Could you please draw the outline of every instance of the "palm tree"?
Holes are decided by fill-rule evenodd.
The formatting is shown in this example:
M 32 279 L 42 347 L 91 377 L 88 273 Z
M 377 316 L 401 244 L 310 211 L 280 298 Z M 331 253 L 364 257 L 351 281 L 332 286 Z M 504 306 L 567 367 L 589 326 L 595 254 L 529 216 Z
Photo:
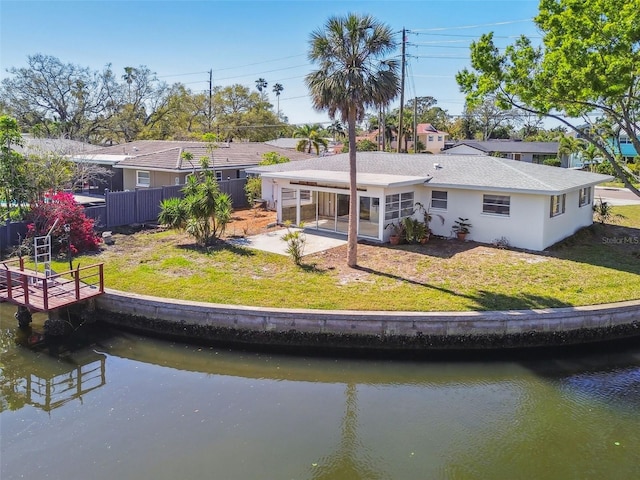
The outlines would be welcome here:
M 328 146 L 327 140 L 321 136 L 321 126 L 316 124 L 317 125 L 303 125 L 297 128 L 293 133 L 294 138 L 301 138 L 296 147 L 297 150 L 302 152 L 311 153 L 312 149 L 315 149 L 317 155 L 320 155 L 320 147 L 326 150 Z
M 283 90 L 284 89 L 282 85 L 280 83 L 276 83 L 273 87 L 273 92 L 275 93 L 277 100 L 277 118 L 280 119 L 279 98 L 280 94 Z
M 358 205 L 356 175 L 356 123 L 364 118 L 367 108 L 385 106 L 399 94 L 398 60 L 381 58 L 395 50 L 397 45 L 393 38 L 393 33 L 390 28 L 368 15 L 349 14 L 345 17 L 330 17 L 322 30 L 311 33 L 309 59 L 318 63 L 318 70 L 308 74 L 305 80 L 310 91 L 314 108 L 318 110 L 327 110 L 332 120 L 338 112 L 342 121 L 348 123 L 350 188 L 347 264 L 352 267 L 357 266 L 357 211 Z
M 267 81 L 263 78 L 260 78 L 255 81 L 256 85 L 256 87 L 262 95 L 263 89 L 266 89 L 268 85 Z
M 345 132 L 344 127 L 341 121 L 337 120 L 336 120 L 327 127 L 327 131 L 332 135 L 334 143 L 336 140 L 336 138 L 342 138 L 345 136 Z
M 131 85 L 133 82 L 137 77 L 137 69 L 133 67 L 124 67 L 125 73 L 122 77 L 128 85 L 128 91 L 129 103 L 131 103 Z
M 571 155 L 576 154 L 581 154 L 584 150 L 585 144 L 582 140 L 572 136 L 566 136 L 564 135 L 559 138 L 559 142 L 558 153 L 561 161 L 564 156 L 568 159 L 566 164 L 569 164 Z

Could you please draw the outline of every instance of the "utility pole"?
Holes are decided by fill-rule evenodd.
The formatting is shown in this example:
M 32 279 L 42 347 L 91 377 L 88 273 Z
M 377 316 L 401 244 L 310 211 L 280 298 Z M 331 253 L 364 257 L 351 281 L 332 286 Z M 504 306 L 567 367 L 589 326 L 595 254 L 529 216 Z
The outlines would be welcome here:
M 208 115 L 208 132 L 211 132 L 212 110 L 212 69 L 210 69 L 209 72 L 209 94 Z
M 399 113 L 397 147 L 397 153 L 401 153 L 401 144 L 403 128 L 404 95 L 405 73 L 406 42 L 406 32 L 403 27 L 402 34 L 402 43 L 401 66 L 401 75 L 400 98 L 400 106 Z
M 414 153 L 418 153 L 418 142 L 417 121 L 417 97 L 418 96 L 414 97 L 414 102 L 413 123 L 413 149 Z

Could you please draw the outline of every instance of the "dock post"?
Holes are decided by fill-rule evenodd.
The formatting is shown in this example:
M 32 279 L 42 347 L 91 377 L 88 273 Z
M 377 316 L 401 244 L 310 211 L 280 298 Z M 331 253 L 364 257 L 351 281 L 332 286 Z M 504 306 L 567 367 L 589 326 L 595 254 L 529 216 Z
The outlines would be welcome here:
M 65 335 L 66 323 L 61 317 L 59 308 L 54 310 L 47 311 L 48 317 L 44 324 L 45 331 L 46 335 L 55 336 L 60 336 Z
M 29 326 L 32 321 L 32 315 L 30 311 L 27 307 L 23 306 L 18 306 L 15 314 L 14 315 L 18 322 L 19 328 L 24 329 L 29 328 Z

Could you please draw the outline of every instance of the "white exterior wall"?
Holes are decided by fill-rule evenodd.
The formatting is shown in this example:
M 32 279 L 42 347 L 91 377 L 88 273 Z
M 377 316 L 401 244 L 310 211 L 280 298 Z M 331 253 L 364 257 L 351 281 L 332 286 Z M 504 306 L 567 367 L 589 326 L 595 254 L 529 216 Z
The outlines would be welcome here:
M 546 197 L 546 208 L 543 229 L 542 249 L 546 248 L 554 244 L 579 230 L 581 228 L 591 225 L 593 222 L 593 206 L 594 188 L 591 186 L 591 198 L 589 203 L 581 207 L 579 205 L 579 190 L 568 192 L 566 196 L 565 213 L 554 217 L 550 217 L 550 197 Z
M 409 192 L 414 191 L 414 204 L 419 202 L 429 209 L 432 219 L 430 227 L 434 234 L 445 237 L 454 237 L 453 226 L 458 217 L 467 218 L 472 225 L 467 239 L 489 244 L 504 237 L 512 247 L 537 251 L 541 251 L 592 223 L 593 187 L 590 203 L 582 207 L 578 206 L 579 190 L 567 193 L 565 209 L 565 214 L 550 218 L 550 196 L 503 192 L 446 188 L 435 188 L 412 185 L 398 188 L 367 187 L 367 191 L 359 191 L 358 196 L 380 197 L 380 232 L 379 239 L 387 242 L 392 232 L 385 227 L 391 220 L 384 220 L 386 195 Z M 269 206 L 277 211 L 278 222 L 282 216 L 278 199 L 282 188 L 300 189 L 341 193 L 348 193 L 348 190 L 292 185 L 286 180 L 262 179 L 262 198 L 269 201 Z M 483 214 L 483 197 L 486 194 L 506 195 L 510 197 L 510 215 Z M 430 208 L 432 190 L 447 191 L 447 209 Z M 421 218 L 421 213 L 416 211 L 415 218 Z M 444 219 L 444 224 L 439 220 L 441 215 Z
M 448 192 L 447 210 L 430 208 L 432 219 L 430 227 L 434 234 L 449 237 L 454 235 L 453 228 L 454 222 L 460 217 L 468 219 L 472 226 L 468 235 L 467 239 L 485 243 L 492 243 L 496 240 L 505 237 L 511 246 L 524 249 L 543 250 L 543 209 L 544 197 L 540 196 L 499 192 L 435 188 L 435 190 Z M 483 194 L 510 195 L 510 216 L 483 213 Z M 430 205 L 431 192 L 430 188 L 424 205 Z M 444 226 L 436 215 L 440 215 L 445 218 Z

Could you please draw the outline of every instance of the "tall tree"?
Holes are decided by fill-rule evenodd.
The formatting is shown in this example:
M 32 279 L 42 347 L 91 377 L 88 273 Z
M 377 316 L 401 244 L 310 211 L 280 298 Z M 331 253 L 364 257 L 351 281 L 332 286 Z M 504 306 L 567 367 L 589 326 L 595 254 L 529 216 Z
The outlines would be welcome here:
M 535 21 L 543 36 L 543 44 L 536 48 L 529 39 L 523 36 L 503 52 L 496 47 L 491 33 L 484 35 L 470 46 L 472 70 L 466 69 L 458 73 L 457 80 L 469 103 L 476 103 L 488 94 L 495 95 L 500 105 L 507 108 L 514 107 L 555 119 L 580 134 L 600 150 L 629 189 L 640 197 L 640 191 L 633 186 L 616 155 L 611 134 L 622 132 L 628 136 L 639 154 L 638 126 L 640 119 L 640 77 L 638 70 L 640 59 L 640 0 L 541 0 Z M 604 122 L 614 128 L 602 128 Z M 582 128 L 586 122 L 589 128 Z
M 465 108 L 465 114 L 472 119 L 472 124 L 477 126 L 478 130 L 476 133 L 477 139 L 485 141 L 494 138 L 503 138 L 497 133 L 503 130 L 511 131 L 513 128 L 512 124 L 517 117 L 517 113 L 515 109 L 505 109 L 501 108 L 496 104 L 496 100 L 491 96 L 486 96 L 481 103 L 468 105 Z
M 16 119 L 6 115 L 0 116 L 0 195 L 4 202 L 7 213 L 10 214 L 14 203 L 18 203 L 19 207 L 26 199 L 26 184 L 25 167 L 26 163 L 24 157 L 19 153 L 15 151 L 13 147 L 22 145 L 22 136 Z
M 261 93 L 266 89 L 268 85 L 267 81 L 264 78 L 260 78 L 255 81 L 257 90 Z
M 275 93 L 277 101 L 277 116 L 279 120 L 280 118 L 279 97 L 284 88 L 280 83 L 276 83 L 273 87 L 273 92 Z
M 314 108 L 318 110 L 327 110 L 329 115 L 333 120 L 338 112 L 342 121 L 348 123 L 349 151 L 350 191 L 347 264 L 352 267 L 357 266 L 357 211 L 358 205 L 356 175 L 357 171 L 356 156 L 356 132 L 357 122 L 364 119 L 367 108 L 386 105 L 399 94 L 398 63 L 396 59 L 383 58 L 396 49 L 397 44 L 389 27 L 368 15 L 350 14 L 344 17 L 332 17 L 328 19 L 323 29 L 317 30 L 311 34 L 309 56 L 310 61 L 318 64 L 319 69 L 308 74 L 305 80 L 310 91 Z
M 38 125 L 49 133 L 63 136 L 74 139 L 86 139 L 104 124 L 105 120 L 113 113 L 112 107 L 117 98 L 117 83 L 109 65 L 101 72 L 93 72 L 86 68 L 71 64 L 65 64 L 56 57 L 38 54 L 28 57 L 28 66 L 24 68 L 9 68 L 8 73 L 12 76 L 3 79 L 0 94 L 3 103 L 9 106 L 11 115 L 27 128 Z

